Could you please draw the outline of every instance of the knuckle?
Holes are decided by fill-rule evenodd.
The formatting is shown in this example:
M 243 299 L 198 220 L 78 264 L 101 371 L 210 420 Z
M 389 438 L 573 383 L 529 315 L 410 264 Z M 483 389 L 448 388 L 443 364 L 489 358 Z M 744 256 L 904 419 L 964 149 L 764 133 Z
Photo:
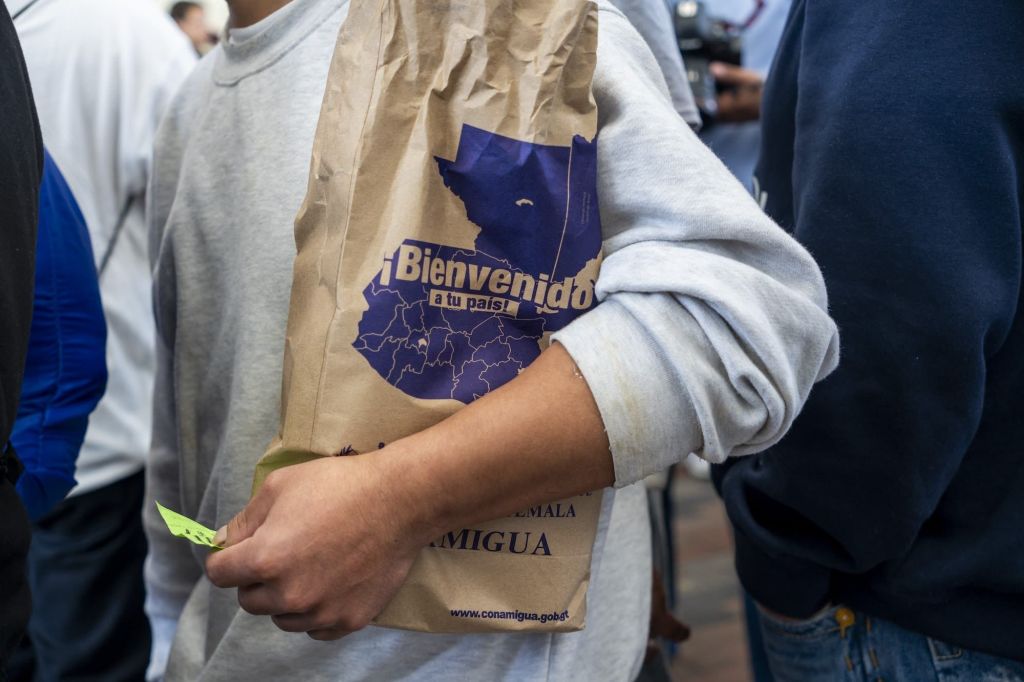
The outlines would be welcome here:
M 361 630 L 368 626 L 373 618 L 359 612 L 345 614 L 336 624 L 337 629 L 353 632 Z
M 258 605 L 252 594 L 240 589 L 238 592 L 238 602 L 240 607 L 245 611 L 253 615 L 260 615 Z
M 344 636 L 346 633 L 339 632 L 331 630 L 311 630 L 306 633 L 311 639 L 324 642 L 337 640 Z
M 269 581 L 277 576 L 281 566 L 281 562 L 274 551 L 268 550 L 263 550 L 254 554 L 251 560 L 251 569 L 253 573 L 260 581 L 265 582 Z
M 245 536 L 246 522 L 244 510 L 229 521 L 227 525 L 228 533 L 228 544 L 235 542 L 237 542 L 237 538 Z
M 281 485 L 283 475 L 281 470 L 275 470 L 268 474 L 264 480 L 262 485 L 260 491 L 271 495 L 275 494 Z
M 316 601 L 308 590 L 300 588 L 290 588 L 285 591 L 283 602 L 287 611 L 293 613 L 307 613 L 313 611 L 316 605 Z
M 338 629 L 338 624 L 336 618 L 332 617 L 328 614 L 324 612 L 319 612 L 312 617 L 311 622 L 311 626 L 306 630 L 313 631 L 326 631 Z
M 207 559 L 205 567 L 207 577 L 212 584 L 218 587 L 227 587 L 226 580 L 226 576 L 220 558 L 215 554 L 213 554 Z
M 275 626 L 282 631 L 296 633 L 306 631 L 305 625 L 287 618 L 283 618 L 278 616 L 272 616 L 271 619 Z
M 225 587 L 222 580 L 219 568 L 214 564 L 208 562 L 206 566 L 206 572 L 208 580 L 215 586 L 219 588 Z

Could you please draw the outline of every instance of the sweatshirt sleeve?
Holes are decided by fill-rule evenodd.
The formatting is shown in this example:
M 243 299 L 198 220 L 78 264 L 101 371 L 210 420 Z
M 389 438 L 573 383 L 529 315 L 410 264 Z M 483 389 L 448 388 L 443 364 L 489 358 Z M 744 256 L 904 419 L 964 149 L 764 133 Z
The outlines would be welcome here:
M 594 89 L 599 112 L 598 187 L 605 256 L 597 284 L 598 306 L 552 337 L 568 350 L 591 388 L 609 436 L 618 487 L 669 467 L 692 451 L 712 462 L 761 450 L 781 439 L 805 401 L 813 384 L 837 366 L 839 336 L 828 314 L 823 278 L 808 253 L 764 215 L 757 204 L 673 110 L 655 61 L 639 35 L 616 9 L 601 9 L 598 60 Z
M 151 681 L 162 679 L 179 618 L 186 602 L 203 572 L 191 549 L 191 545 L 171 536 L 157 511 L 156 502 L 186 514 L 193 513 L 184 502 L 181 481 L 181 465 L 178 449 L 177 403 L 174 379 L 174 344 L 176 324 L 176 307 L 174 267 L 165 227 L 177 187 L 182 145 L 186 134 L 182 128 L 180 105 L 184 98 L 180 98 L 169 112 L 158 132 L 153 171 L 147 193 L 147 215 L 150 257 L 153 273 L 153 302 L 156 321 L 156 364 L 152 440 L 146 472 L 147 480 L 143 520 L 149 549 L 144 568 L 146 595 L 145 609 L 152 628 L 152 651 L 146 679 Z
M 792 40 L 784 45 L 766 93 L 766 133 L 759 175 L 770 194 L 768 210 L 782 216 L 791 210 L 796 237 L 813 251 L 826 274 L 834 315 L 844 334 L 843 365 L 815 391 L 787 439 L 756 461 L 733 461 L 714 474 L 735 529 L 738 571 L 747 589 L 767 607 L 795 617 L 808 616 L 828 601 L 842 574 L 863 575 L 893 561 L 902 566 L 923 532 L 941 533 L 943 519 L 932 517 L 958 474 L 981 422 L 986 391 L 1013 379 L 987 373 L 1020 312 L 1021 262 L 1021 129 L 1024 85 L 1021 74 L 1008 66 L 1022 60 L 1013 22 L 987 9 L 959 45 L 956 59 L 936 59 L 932 47 L 962 36 L 960 10 L 955 7 L 870 2 L 837 10 L 807 2 L 791 21 Z M 936 572 L 952 557 L 933 554 L 927 564 Z M 981 458 L 969 480 L 977 485 L 987 474 Z
M 621 11 L 642 37 L 651 51 L 664 77 L 673 104 L 677 112 L 695 130 L 700 129 L 702 121 L 689 84 L 682 56 L 675 32 L 674 19 L 666 3 L 661 0 L 612 0 L 612 4 Z
M 184 510 L 180 485 L 180 467 L 177 454 L 177 435 L 172 374 L 171 352 L 158 333 L 157 346 L 157 371 L 155 380 L 153 438 L 146 472 L 147 488 L 143 518 L 149 549 L 144 568 L 146 595 L 145 608 L 152 628 L 152 652 L 146 680 L 157 680 L 162 678 L 179 617 L 192 590 L 203 574 L 191 551 L 190 545 L 172 536 L 167 530 L 156 509 L 156 501 L 174 510 Z

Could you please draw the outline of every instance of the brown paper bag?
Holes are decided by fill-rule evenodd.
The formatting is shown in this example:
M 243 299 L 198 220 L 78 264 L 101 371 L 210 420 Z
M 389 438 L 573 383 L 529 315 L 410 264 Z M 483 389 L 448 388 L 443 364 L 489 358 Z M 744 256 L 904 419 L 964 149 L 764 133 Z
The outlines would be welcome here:
M 596 191 L 596 111 L 591 89 L 596 58 L 597 12 L 594 3 L 574 0 L 353 0 L 334 54 L 314 146 L 308 193 L 296 222 L 297 253 L 286 344 L 280 433 L 258 465 L 255 486 L 274 468 L 319 457 L 372 451 L 442 420 L 471 401 L 516 376 L 547 346 L 550 335 L 593 306 L 601 243 Z M 448 533 L 423 550 L 402 589 L 375 622 L 379 625 L 430 632 L 569 631 L 583 628 L 590 559 L 602 496 L 598 493 L 531 508 L 511 517 Z

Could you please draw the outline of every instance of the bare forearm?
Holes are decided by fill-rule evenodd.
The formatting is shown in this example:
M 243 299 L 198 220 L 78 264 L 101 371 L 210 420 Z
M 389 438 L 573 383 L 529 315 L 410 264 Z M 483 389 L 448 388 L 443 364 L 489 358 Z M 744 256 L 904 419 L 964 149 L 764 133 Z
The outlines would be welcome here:
M 613 464 L 601 417 L 587 384 L 564 349 L 556 343 L 512 381 L 431 428 L 391 444 L 374 454 L 319 459 L 272 472 L 247 507 L 217 534 L 224 550 L 211 554 L 206 563 L 210 580 L 219 587 L 239 587 L 239 604 L 251 614 L 273 616 L 276 626 L 287 631 L 306 632 L 316 639 L 336 639 L 366 626 L 384 608 L 406 577 L 422 547 L 445 532 L 514 513 L 532 505 L 602 488 L 614 483 Z
M 390 468 L 422 522 L 425 537 L 469 524 L 501 517 L 539 503 L 560 499 L 610 486 L 615 481 L 612 456 L 597 405 L 584 378 L 579 373 L 567 351 L 555 343 L 513 381 L 479 399 L 440 424 L 393 444 L 382 453 L 381 465 Z

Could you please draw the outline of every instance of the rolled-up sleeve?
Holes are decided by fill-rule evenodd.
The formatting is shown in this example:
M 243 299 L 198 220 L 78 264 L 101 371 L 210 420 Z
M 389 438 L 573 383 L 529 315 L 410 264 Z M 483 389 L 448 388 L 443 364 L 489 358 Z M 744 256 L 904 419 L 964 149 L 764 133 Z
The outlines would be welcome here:
M 813 384 L 833 370 L 838 362 L 838 333 L 828 311 L 823 277 L 809 254 L 770 219 L 673 110 L 654 59 L 638 34 L 616 10 L 604 8 L 601 13 L 600 44 L 594 89 L 599 111 L 598 184 L 605 257 L 597 284 L 598 305 L 552 337 L 569 351 L 591 388 L 607 430 L 615 466 L 616 485 L 624 486 L 665 468 L 692 452 L 712 462 L 763 450 L 781 439 L 804 403 Z

